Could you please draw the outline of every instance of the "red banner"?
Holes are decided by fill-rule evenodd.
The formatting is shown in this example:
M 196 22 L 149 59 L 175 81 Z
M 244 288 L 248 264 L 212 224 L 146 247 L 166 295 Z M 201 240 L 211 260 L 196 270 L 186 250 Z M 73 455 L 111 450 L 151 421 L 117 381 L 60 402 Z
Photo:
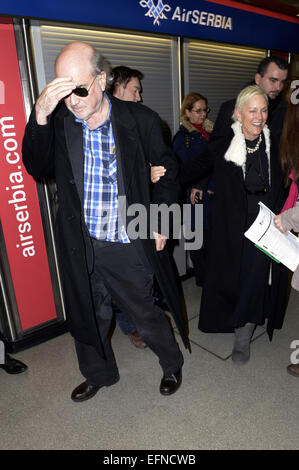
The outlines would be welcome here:
M 57 317 L 54 301 L 40 210 L 36 185 L 33 179 L 27 173 L 22 163 L 21 152 L 22 140 L 26 122 L 13 25 L 0 23 L 0 55 L 2 62 L 0 77 L 0 193 L 1 202 L 0 216 L 19 315 L 22 329 L 26 330 L 44 323 Z

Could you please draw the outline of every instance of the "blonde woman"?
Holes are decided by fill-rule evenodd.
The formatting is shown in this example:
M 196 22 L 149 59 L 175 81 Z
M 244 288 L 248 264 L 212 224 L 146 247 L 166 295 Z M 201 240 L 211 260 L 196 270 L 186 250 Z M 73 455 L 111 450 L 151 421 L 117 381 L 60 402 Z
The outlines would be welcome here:
M 203 332 L 234 332 L 235 336 L 232 354 L 232 360 L 237 364 L 244 364 L 250 359 L 250 342 L 255 326 L 264 324 L 267 320 L 267 332 L 271 341 L 274 329 L 282 327 L 286 304 L 287 288 L 287 268 L 274 262 L 245 237 L 244 233 L 255 219 L 259 211 L 259 201 L 263 201 L 275 214 L 280 212 L 285 201 L 284 178 L 279 159 L 279 141 L 277 136 L 272 137 L 266 124 L 268 113 L 268 97 L 258 86 L 253 85 L 242 90 L 238 96 L 234 112 L 234 122 L 226 137 L 211 142 L 207 152 L 183 167 L 181 174 L 181 181 L 192 180 L 212 171 L 215 183 L 215 195 L 211 212 L 211 237 L 209 246 L 207 271 L 202 294 L 199 327 Z

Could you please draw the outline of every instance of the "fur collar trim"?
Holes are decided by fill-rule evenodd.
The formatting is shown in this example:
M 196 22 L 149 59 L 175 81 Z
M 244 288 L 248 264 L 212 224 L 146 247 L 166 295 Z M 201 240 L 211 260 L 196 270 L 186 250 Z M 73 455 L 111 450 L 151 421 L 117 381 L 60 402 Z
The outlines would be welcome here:
M 234 136 L 231 142 L 229 147 L 224 156 L 225 160 L 229 162 L 232 162 L 239 166 L 243 167 L 243 172 L 245 172 L 246 155 L 247 155 L 245 138 L 242 129 L 241 123 L 239 121 L 235 121 L 231 126 L 234 132 Z M 266 150 L 267 155 L 270 169 L 270 133 L 269 129 L 266 124 L 263 129 L 263 133 L 265 138 Z
M 187 132 L 194 132 L 194 131 L 198 132 L 198 130 L 194 127 L 192 125 L 185 115 L 181 120 L 181 124 L 189 131 Z M 213 131 L 214 123 L 208 119 L 205 119 L 205 120 L 203 124 L 203 129 L 207 132 L 211 133 Z

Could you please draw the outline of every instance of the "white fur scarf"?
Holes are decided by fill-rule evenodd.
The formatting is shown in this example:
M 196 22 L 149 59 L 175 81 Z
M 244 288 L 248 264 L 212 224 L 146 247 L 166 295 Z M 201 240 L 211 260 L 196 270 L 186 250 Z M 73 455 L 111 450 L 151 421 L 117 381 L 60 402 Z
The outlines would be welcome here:
M 231 126 L 235 134 L 231 142 L 229 147 L 224 156 L 225 160 L 229 162 L 231 161 L 237 165 L 242 167 L 244 176 L 245 176 L 245 171 L 246 157 L 247 153 L 246 146 L 245 137 L 242 131 L 242 127 L 240 122 L 236 121 Z M 266 149 L 266 153 L 268 158 L 269 170 L 269 178 L 270 176 L 270 133 L 269 129 L 267 125 L 264 125 L 263 131 L 265 139 Z

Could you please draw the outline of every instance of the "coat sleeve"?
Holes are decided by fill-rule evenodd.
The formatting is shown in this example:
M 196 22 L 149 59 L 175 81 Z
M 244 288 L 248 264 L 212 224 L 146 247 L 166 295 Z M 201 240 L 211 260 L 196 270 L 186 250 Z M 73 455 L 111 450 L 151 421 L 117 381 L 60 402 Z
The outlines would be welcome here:
M 173 139 L 173 148 L 175 152 L 176 156 L 177 156 L 181 163 L 180 168 L 180 172 L 185 165 L 193 158 L 198 156 L 203 151 L 202 149 L 203 145 L 198 145 L 198 141 L 196 141 L 197 144 L 195 148 L 193 143 L 193 146 L 191 141 L 190 149 L 187 149 L 186 144 L 186 134 L 182 131 L 180 129 Z M 192 187 L 200 190 L 205 191 L 208 189 L 210 179 L 210 175 L 206 176 L 206 177 L 195 180 L 192 183 Z
M 293 277 L 292 275 L 291 285 L 295 290 L 299 291 L 299 265 L 294 272 Z
M 297 232 L 299 232 L 299 206 L 297 206 L 293 208 L 285 211 L 281 214 L 281 221 L 282 225 L 285 230 L 293 230 Z M 299 291 L 299 265 L 294 272 L 293 277 L 292 275 L 291 285 L 295 290 Z
M 152 203 L 156 204 L 160 204 L 164 203 L 170 205 L 177 202 L 179 193 L 178 166 L 177 158 L 172 150 L 164 141 L 161 122 L 159 116 L 155 114 L 153 121 L 148 134 L 148 141 L 146 142 L 147 148 L 147 157 L 150 164 L 154 166 L 164 166 L 167 170 L 164 176 L 160 178 L 160 180 L 152 186 Z
M 230 132 L 232 123 L 233 123 L 232 116 L 235 106 L 235 100 L 231 100 L 222 104 L 219 111 L 211 136 L 211 142 L 220 138 L 227 136 Z
M 208 190 L 209 189 L 209 185 L 211 177 L 210 175 L 206 177 L 201 179 L 193 184 L 192 183 L 192 188 L 198 189 L 204 191 L 204 192 Z
M 29 174 L 36 178 L 49 177 L 54 177 L 54 139 L 53 120 L 52 115 L 49 119 L 48 124 L 44 125 L 38 125 L 36 121 L 35 109 L 34 107 L 31 114 L 28 122 L 26 126 L 25 133 L 23 138 L 22 151 L 23 162 Z
M 194 182 L 198 182 L 198 180 L 201 180 L 212 172 L 213 168 L 213 160 L 212 147 L 210 143 L 205 150 L 199 155 L 194 158 L 182 166 L 180 172 L 180 180 L 181 184 L 185 184 Z
M 281 214 L 281 219 L 282 225 L 285 230 L 294 230 L 295 232 L 299 232 L 299 206 L 297 206 L 293 208 L 285 211 Z
M 188 159 L 185 140 L 185 136 L 182 131 L 178 131 L 178 133 L 174 136 L 173 143 L 173 148 L 176 155 L 181 163 L 184 164 Z

